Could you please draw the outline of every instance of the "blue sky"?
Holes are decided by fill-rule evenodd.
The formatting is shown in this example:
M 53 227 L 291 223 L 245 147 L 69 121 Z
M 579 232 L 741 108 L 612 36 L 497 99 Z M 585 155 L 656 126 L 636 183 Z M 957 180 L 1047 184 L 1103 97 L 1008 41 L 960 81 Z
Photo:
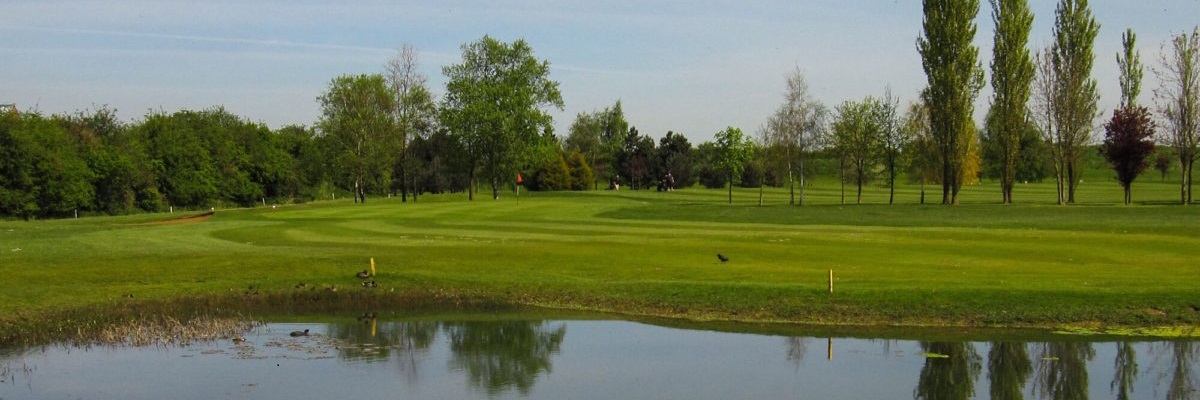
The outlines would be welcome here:
M 549 61 L 566 103 L 563 111 L 554 110 L 556 133 L 563 135 L 576 114 L 601 109 L 621 99 L 629 122 L 656 139 L 672 129 L 700 143 L 728 125 L 753 133 L 782 100 L 786 72 L 797 66 L 804 71 L 815 96 L 831 107 L 845 100 L 881 94 L 888 85 L 906 103 L 926 84 L 914 43 L 921 30 L 921 2 L 916 0 L 664 1 L 354 1 L 107 1 L 5 0 L 0 7 L 0 102 L 46 113 L 65 113 L 109 105 L 125 120 L 136 120 L 151 110 L 201 109 L 218 105 L 248 119 L 276 128 L 289 124 L 313 124 L 321 112 L 315 100 L 331 79 L 341 74 L 377 73 L 403 42 L 420 50 L 420 62 L 436 94 L 445 87 L 441 66 L 459 62 L 459 46 L 488 34 L 506 42 L 524 37 L 539 58 Z M 1101 26 L 1094 74 L 1102 91 L 1101 110 L 1112 109 L 1119 96 L 1115 58 L 1125 28 L 1137 30 L 1144 65 L 1156 67 L 1161 44 L 1171 33 L 1189 32 L 1200 23 L 1200 0 L 1093 0 L 1092 8 Z M 1055 1 L 1030 0 L 1036 16 L 1031 43 L 1039 48 L 1050 41 Z M 989 5 L 983 0 L 977 39 L 986 70 L 992 41 Z M 1147 69 L 1141 101 L 1149 103 L 1159 80 Z M 985 112 L 991 93 L 986 88 L 977 101 L 977 115 Z

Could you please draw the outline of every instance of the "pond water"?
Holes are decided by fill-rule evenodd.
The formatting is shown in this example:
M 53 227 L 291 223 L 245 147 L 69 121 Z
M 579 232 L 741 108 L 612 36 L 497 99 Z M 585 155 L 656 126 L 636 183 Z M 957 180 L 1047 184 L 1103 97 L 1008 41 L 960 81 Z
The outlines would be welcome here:
M 181 346 L 84 348 L 52 346 L 0 354 L 0 399 L 193 399 L 238 398 L 271 399 L 346 398 L 458 399 L 470 398 L 597 399 L 632 398 L 679 399 L 777 399 L 781 398 L 846 399 L 1096 398 L 1187 399 L 1200 398 L 1200 345 L 1193 341 L 1139 342 L 1091 342 L 1066 339 L 1047 342 L 960 342 L 784 336 L 671 328 L 633 322 L 604 320 L 375 321 L 333 323 L 269 323 L 243 335 L 244 341 L 222 340 Z M 293 337 L 289 332 L 306 330 L 309 335 Z

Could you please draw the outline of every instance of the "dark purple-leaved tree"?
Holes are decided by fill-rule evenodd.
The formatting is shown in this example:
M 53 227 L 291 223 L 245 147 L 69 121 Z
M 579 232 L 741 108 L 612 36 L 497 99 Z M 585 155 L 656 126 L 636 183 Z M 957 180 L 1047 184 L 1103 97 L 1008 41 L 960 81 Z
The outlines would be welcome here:
M 1149 166 L 1149 157 L 1155 152 L 1155 146 L 1153 140 L 1155 125 L 1147 108 L 1126 106 L 1114 111 L 1112 119 L 1105 124 L 1105 138 L 1100 150 L 1102 154 L 1117 173 L 1117 178 L 1124 189 L 1124 204 L 1131 204 L 1131 186 L 1136 177 Z

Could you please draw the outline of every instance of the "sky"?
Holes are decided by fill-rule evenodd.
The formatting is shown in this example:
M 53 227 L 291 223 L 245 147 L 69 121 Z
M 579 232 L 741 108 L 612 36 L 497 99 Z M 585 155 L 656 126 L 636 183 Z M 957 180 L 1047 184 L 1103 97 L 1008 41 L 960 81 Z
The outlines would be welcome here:
M 0 104 L 15 103 L 20 110 L 54 114 L 114 107 L 123 121 L 133 122 L 151 112 L 222 107 L 244 118 L 276 129 L 291 124 L 313 125 L 321 115 L 316 99 L 335 76 L 379 72 L 403 43 L 418 49 L 420 66 L 435 93 L 444 92 L 443 66 L 461 62 L 461 45 L 488 35 L 503 41 L 527 40 L 537 58 L 550 62 L 550 78 L 559 82 L 566 108 L 551 109 L 557 134 L 564 136 L 577 113 L 601 110 L 620 100 L 629 123 L 656 139 L 671 131 L 684 134 L 696 145 L 731 125 L 753 135 L 783 100 L 786 75 L 798 67 L 804 74 L 815 97 L 831 108 L 846 100 L 882 95 L 887 87 L 906 104 L 927 84 L 915 43 L 921 32 L 922 8 L 919 0 L 808 0 L 756 1 L 664 0 L 569 1 L 562 0 L 438 1 L 367 0 L 348 2 L 257 0 L 212 1 L 136 0 L 123 1 L 5 0 L 0 6 Z M 1121 48 L 1121 32 L 1134 28 L 1146 71 L 1141 102 L 1152 103 L 1161 46 L 1171 35 L 1192 31 L 1200 22 L 1200 0 L 1093 0 L 1091 6 L 1100 26 L 1093 74 L 1101 91 L 1100 110 L 1110 110 L 1118 104 L 1119 90 L 1115 55 Z M 1051 41 L 1055 0 L 1029 0 L 1035 16 L 1030 46 L 1040 49 Z M 982 1 L 976 40 L 985 71 L 989 69 L 993 31 L 988 1 Z M 989 105 L 991 92 L 987 87 L 976 101 L 978 121 Z

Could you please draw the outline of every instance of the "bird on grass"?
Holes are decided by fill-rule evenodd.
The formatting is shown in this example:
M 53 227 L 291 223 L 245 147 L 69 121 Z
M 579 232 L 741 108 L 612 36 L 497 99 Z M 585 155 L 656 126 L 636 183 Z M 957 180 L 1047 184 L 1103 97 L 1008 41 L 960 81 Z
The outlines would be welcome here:
M 362 323 L 367 323 L 371 321 L 376 319 L 376 313 L 374 312 L 370 312 L 362 315 L 357 318 L 358 321 Z
M 377 287 L 377 285 L 376 281 L 372 280 L 373 281 L 363 282 L 362 281 L 362 286 L 366 288 L 372 288 Z
M 297 289 L 301 289 L 307 287 L 307 283 L 305 282 L 300 282 L 294 286 Z
M 302 331 L 294 331 L 290 333 L 290 336 L 295 337 L 304 336 L 308 336 L 309 334 L 309 329 L 306 329 Z
M 356 275 L 355 276 L 361 279 L 367 279 L 371 276 L 368 270 L 363 270 L 363 271 L 356 273 Z
M 717 257 L 720 261 L 722 263 L 729 261 L 729 258 L 726 256 L 720 253 L 717 253 Z

